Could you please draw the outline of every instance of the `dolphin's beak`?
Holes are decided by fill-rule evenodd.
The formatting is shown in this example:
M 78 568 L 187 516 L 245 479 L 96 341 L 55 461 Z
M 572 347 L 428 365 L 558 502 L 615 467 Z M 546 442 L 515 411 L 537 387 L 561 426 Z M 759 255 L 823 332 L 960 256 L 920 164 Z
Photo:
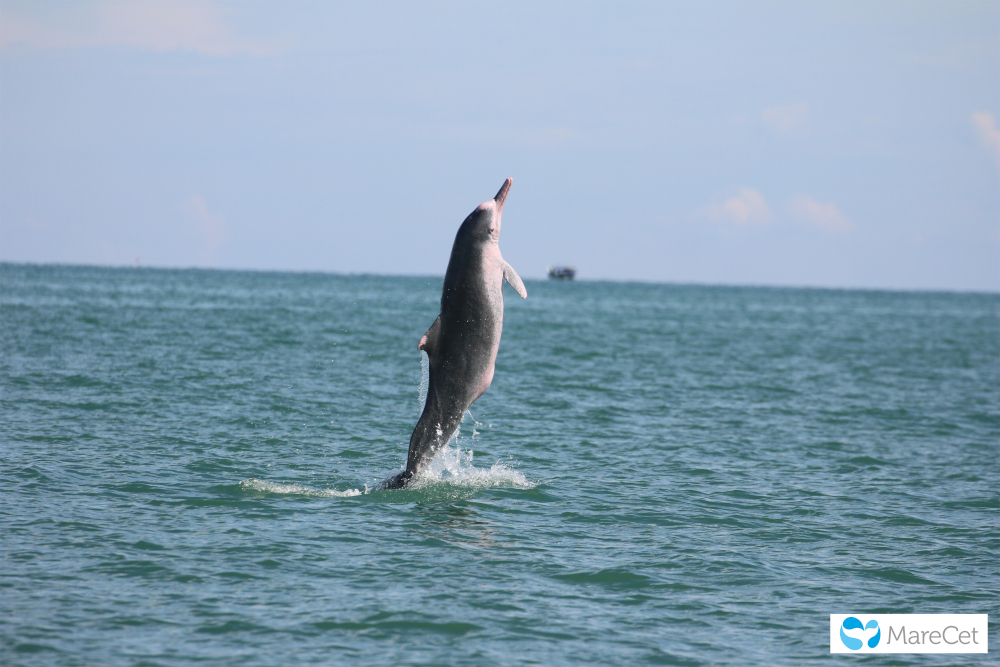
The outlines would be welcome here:
M 512 178 L 507 178 L 502 186 L 494 198 L 494 200 L 497 204 L 497 211 L 502 212 L 504 204 L 512 183 Z

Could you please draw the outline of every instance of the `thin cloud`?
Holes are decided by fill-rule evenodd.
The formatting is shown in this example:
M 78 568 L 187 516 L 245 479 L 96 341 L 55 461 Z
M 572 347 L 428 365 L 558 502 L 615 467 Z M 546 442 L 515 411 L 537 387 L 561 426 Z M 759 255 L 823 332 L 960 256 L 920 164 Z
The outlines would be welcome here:
M 760 193 L 748 187 L 740 188 L 738 195 L 719 204 L 712 205 L 702 210 L 709 219 L 733 222 L 738 225 L 743 225 L 755 223 L 767 223 L 773 218 L 772 214 L 764 199 Z
M 849 231 L 855 226 L 833 203 L 822 203 L 804 195 L 799 195 L 790 200 L 787 207 L 789 213 L 797 222 L 826 231 L 836 233 L 841 233 Z
M 1000 163 L 1000 130 L 997 129 L 993 115 L 985 111 L 981 112 L 976 112 L 971 115 L 971 120 L 976 130 L 981 142 L 987 149 L 998 163 Z
M 20 46 L 38 49 L 63 49 L 105 47 L 115 46 L 155 52 L 183 51 L 215 56 L 229 56 L 238 54 L 271 55 L 279 51 L 278 45 L 259 42 L 236 35 L 224 21 L 220 8 L 211 3 L 188 0 L 151 0 L 140 2 L 106 0 L 98 3 L 69 6 L 65 12 L 36 12 L 32 15 L 19 14 L 5 9 L 0 12 L 0 50 Z
M 219 214 L 214 214 L 210 212 L 206 203 L 201 196 L 194 195 L 183 204 L 183 209 L 192 215 L 198 224 L 198 231 L 203 240 L 200 249 L 200 256 L 202 263 L 213 264 L 216 259 L 217 252 L 228 238 L 225 215 Z
M 802 132 L 805 128 L 809 117 L 809 108 L 807 103 L 801 102 L 795 104 L 771 107 L 762 112 L 761 119 L 778 132 L 790 135 Z

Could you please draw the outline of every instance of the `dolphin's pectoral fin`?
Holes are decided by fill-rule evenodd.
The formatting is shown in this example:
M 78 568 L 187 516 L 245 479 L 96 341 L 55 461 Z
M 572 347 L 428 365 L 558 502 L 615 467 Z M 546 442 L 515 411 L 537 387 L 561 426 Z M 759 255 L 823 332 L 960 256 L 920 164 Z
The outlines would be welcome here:
M 434 322 L 418 343 L 418 349 L 427 352 L 428 355 L 431 355 L 436 345 L 440 327 L 440 316 L 437 317 Z
M 503 275 L 506 280 L 524 300 L 527 298 L 527 293 L 522 281 L 515 270 L 505 261 L 503 261 Z

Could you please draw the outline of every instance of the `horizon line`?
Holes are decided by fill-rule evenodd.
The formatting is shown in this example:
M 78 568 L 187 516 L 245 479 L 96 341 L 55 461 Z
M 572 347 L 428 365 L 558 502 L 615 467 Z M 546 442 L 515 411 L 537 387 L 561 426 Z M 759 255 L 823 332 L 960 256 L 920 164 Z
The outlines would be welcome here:
M 552 281 L 546 277 L 529 277 L 524 280 L 543 282 L 573 282 L 663 285 L 695 287 L 740 288 L 805 290 L 887 292 L 912 293 L 940 293 L 971 294 L 1000 296 L 1000 290 L 932 287 L 896 287 L 844 286 L 761 283 L 737 283 L 670 280 L 653 280 L 634 278 L 581 277 L 568 281 Z M 186 266 L 111 264 L 61 262 L 24 262 L 0 260 L 0 266 L 88 268 L 118 270 L 189 271 L 291 274 L 315 274 L 346 277 L 374 277 L 431 278 L 443 280 L 445 274 L 403 273 L 383 273 L 367 271 L 343 272 L 320 269 L 292 269 Z

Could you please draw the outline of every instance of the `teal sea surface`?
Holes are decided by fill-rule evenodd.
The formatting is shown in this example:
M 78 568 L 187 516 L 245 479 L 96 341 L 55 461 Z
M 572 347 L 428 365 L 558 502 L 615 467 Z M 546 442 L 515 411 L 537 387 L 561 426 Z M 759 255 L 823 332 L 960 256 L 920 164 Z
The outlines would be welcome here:
M 526 302 L 508 289 L 503 334 L 492 387 L 471 409 L 458 436 L 414 489 L 374 491 L 375 484 L 404 465 L 407 443 L 421 408 L 422 358 L 416 344 L 437 314 L 442 278 L 44 266 L 1 264 L 0 269 L 0 664 L 14 665 L 579 665 L 583 664 L 816 665 L 874 658 L 830 656 L 830 613 L 989 613 L 990 656 L 883 655 L 878 665 L 985 664 L 1000 648 L 1000 295 L 587 282 L 528 281 Z

